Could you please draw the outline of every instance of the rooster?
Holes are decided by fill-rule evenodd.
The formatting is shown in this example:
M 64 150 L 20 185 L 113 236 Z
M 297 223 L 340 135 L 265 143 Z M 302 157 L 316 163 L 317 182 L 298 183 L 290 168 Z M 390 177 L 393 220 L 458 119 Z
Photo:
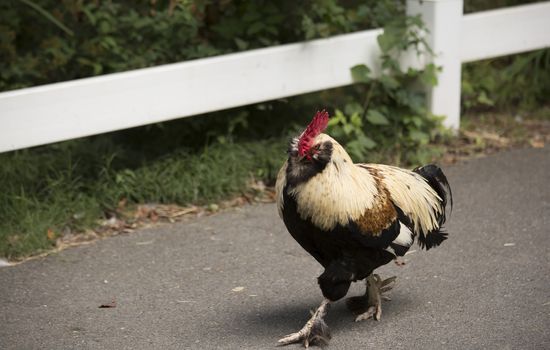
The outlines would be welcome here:
M 347 293 L 351 282 L 366 280 L 366 295 L 348 299 L 348 306 L 358 314 L 356 321 L 370 319 L 381 320 L 381 299 L 389 299 L 384 293 L 393 288 L 395 277 L 383 280 L 372 271 L 406 254 L 416 237 L 420 246 L 427 249 L 440 245 L 448 236 L 441 228 L 446 219 L 447 199 L 452 204 L 452 193 L 447 180 L 440 168 L 434 165 L 427 165 L 411 171 L 392 166 L 377 164 L 354 164 L 342 146 L 335 140 L 322 132 L 326 129 L 330 117 L 325 110 L 318 112 L 302 134 L 291 141 L 288 152 L 288 159 L 279 171 L 276 184 L 276 196 L 279 213 L 292 237 L 323 266 L 324 272 L 317 278 L 324 299 L 302 329 L 279 340 L 280 346 L 300 342 L 307 348 L 311 344 L 328 342 L 330 334 L 324 318 L 331 303 L 343 298 Z

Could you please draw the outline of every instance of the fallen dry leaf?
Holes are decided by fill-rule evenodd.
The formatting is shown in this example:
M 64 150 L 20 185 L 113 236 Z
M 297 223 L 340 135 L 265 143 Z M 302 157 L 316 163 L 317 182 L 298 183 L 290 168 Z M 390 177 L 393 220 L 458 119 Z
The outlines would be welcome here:
M 166 214 L 169 216 L 167 217 L 173 218 L 188 214 L 198 212 L 200 208 L 196 207 L 192 207 L 182 210 L 176 211 L 172 213 Z
M 55 233 L 52 229 L 48 229 L 47 232 L 47 236 L 48 240 L 52 241 L 55 240 L 56 236 Z
M 123 210 L 126 206 L 127 202 L 127 198 L 123 198 L 118 202 L 117 209 L 119 210 Z
M 531 146 L 535 148 L 544 148 L 545 144 L 543 140 L 533 139 L 530 141 Z
M 98 307 L 101 308 L 115 308 L 116 306 L 116 300 L 114 299 L 109 303 L 102 304 Z

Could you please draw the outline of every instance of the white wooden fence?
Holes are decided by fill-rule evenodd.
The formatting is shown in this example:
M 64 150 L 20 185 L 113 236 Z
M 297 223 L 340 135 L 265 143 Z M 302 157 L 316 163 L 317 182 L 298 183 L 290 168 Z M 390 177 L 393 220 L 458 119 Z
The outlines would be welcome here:
M 0 93 L 0 152 L 8 151 L 128 128 L 285 97 L 352 84 L 350 67 L 363 63 L 371 67 L 376 75 L 377 59 L 380 53 L 375 39 L 383 30 L 375 29 L 323 39 L 250 51 L 71 81 Z M 463 0 L 407 0 L 407 9 L 410 14 L 422 14 L 430 33 L 428 40 L 437 55 L 435 62 L 443 67 L 438 86 L 430 91 L 429 107 L 433 113 L 447 116 L 446 125 L 458 128 L 460 111 L 460 71 L 461 63 L 543 48 L 550 46 L 550 2 L 545 2 L 466 15 L 462 16 Z

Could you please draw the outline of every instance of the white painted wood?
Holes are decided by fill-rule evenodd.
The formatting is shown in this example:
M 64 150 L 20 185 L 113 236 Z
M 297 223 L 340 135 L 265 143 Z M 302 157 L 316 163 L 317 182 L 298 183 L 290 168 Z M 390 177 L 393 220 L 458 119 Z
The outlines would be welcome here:
M 462 62 L 468 62 L 550 47 L 550 1 L 487 11 L 467 15 L 463 17 L 460 47 L 460 57 Z
M 458 131 L 460 120 L 460 100 L 461 78 L 460 43 L 460 36 L 463 8 L 463 0 L 407 0 L 407 14 L 412 15 L 420 14 L 429 32 L 427 35 L 426 40 L 434 52 L 433 63 L 442 68 L 441 72 L 438 76 L 438 84 L 428 90 L 428 108 L 433 114 L 447 116 L 443 123 L 448 127 Z
M 378 29 L 323 39 L 173 64 L 13 91 L 0 94 L 0 152 L 18 149 L 128 128 L 290 96 L 352 84 L 350 67 L 363 63 L 375 68 L 380 52 L 375 38 L 382 32 Z

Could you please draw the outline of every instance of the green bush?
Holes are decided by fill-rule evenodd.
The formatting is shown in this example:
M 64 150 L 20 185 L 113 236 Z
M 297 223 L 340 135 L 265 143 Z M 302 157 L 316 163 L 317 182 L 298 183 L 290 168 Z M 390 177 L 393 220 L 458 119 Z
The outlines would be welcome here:
M 522 54 L 486 60 L 463 65 L 462 88 L 462 103 L 464 112 L 491 109 L 495 109 L 515 111 L 536 109 L 550 102 L 550 49 L 545 49 Z
M 491 10 L 501 8 L 522 5 L 532 3 L 540 2 L 542 0 L 464 0 L 464 13 L 472 13 L 474 12 Z
M 261 0 L 255 1 L 233 0 L 214 1 L 206 0 L 137 1 L 21 0 L 3 0 L 0 4 L 0 91 L 134 69 L 274 45 L 327 36 L 377 26 L 401 10 L 401 3 L 389 0 L 351 1 L 324 0 L 316 1 L 299 1 L 289 0 L 275 1 Z
M 550 89 L 550 50 L 546 49 L 520 54 L 474 62 L 463 65 L 462 78 L 462 109 L 464 113 L 473 112 L 481 110 L 505 110 L 515 112 L 522 110 L 532 110 L 549 103 Z M 537 0 L 471 0 L 464 3 L 464 12 L 469 13 L 538 2 Z

